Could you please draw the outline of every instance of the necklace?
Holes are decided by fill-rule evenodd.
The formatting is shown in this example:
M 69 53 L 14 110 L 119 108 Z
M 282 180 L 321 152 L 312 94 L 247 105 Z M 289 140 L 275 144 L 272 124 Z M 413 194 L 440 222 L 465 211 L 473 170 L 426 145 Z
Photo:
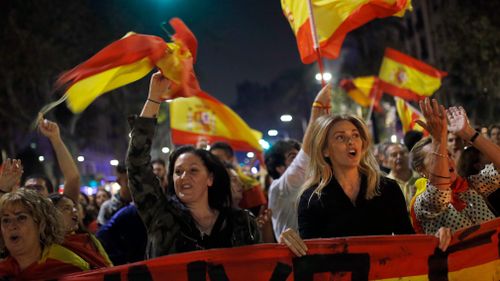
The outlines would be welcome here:
M 208 222 L 202 224 L 195 220 L 196 225 L 198 229 L 200 232 L 201 237 L 203 237 L 205 235 L 210 235 L 213 227 L 216 221 L 218 216 L 218 212 L 217 211 L 213 211 L 211 216 L 209 217 Z

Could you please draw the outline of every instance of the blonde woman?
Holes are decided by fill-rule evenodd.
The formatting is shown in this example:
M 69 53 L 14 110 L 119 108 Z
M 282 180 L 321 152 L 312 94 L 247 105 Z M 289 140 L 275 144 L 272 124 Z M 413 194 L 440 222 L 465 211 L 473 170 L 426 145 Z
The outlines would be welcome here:
M 381 175 L 376 161 L 370 149 L 371 142 L 367 127 L 360 118 L 350 115 L 334 116 L 328 115 L 319 118 L 312 126 L 312 133 L 315 137 L 308 148 L 311 152 L 311 158 L 306 182 L 300 197 L 298 208 L 299 237 L 292 231 L 286 231 L 281 237 L 280 241 L 288 245 L 295 254 L 300 256 L 306 254 L 307 247 L 301 239 L 342 237 L 347 236 L 406 234 L 414 233 L 407 211 L 404 197 L 397 183 Z M 446 249 L 451 236 L 449 231 L 442 230 L 438 235 L 446 237 L 439 242 L 442 249 Z

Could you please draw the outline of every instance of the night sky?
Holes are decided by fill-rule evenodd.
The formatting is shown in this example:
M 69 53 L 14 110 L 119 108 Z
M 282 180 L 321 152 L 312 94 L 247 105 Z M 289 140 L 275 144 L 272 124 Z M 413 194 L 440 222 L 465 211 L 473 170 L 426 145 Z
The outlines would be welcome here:
M 123 26 L 123 30 L 158 35 L 165 38 L 165 34 L 160 27 L 160 23 L 174 17 L 180 17 L 194 33 L 198 40 L 198 59 L 195 68 L 202 87 L 206 91 L 228 104 L 234 103 L 236 95 L 236 85 L 246 80 L 266 85 L 285 70 L 302 66 L 298 53 L 293 33 L 282 12 L 279 0 L 176 0 L 130 0 L 126 1 L 114 1 L 126 18 L 125 22 L 130 26 Z M 104 4 L 100 1 L 94 1 L 93 8 L 97 13 L 107 18 L 112 18 L 105 5 L 109 7 L 110 2 Z

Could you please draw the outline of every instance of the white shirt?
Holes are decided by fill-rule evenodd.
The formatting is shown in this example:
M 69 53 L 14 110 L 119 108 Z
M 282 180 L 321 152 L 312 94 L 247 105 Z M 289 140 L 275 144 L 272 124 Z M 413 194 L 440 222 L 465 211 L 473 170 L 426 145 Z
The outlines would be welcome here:
M 285 229 L 291 228 L 297 231 L 298 229 L 297 204 L 296 205 L 298 194 L 305 181 L 305 174 L 306 168 L 311 158 L 301 149 L 290 165 L 280 177 L 272 182 L 268 194 L 269 203 L 268 207 L 272 210 L 272 221 L 274 233 L 277 240 Z

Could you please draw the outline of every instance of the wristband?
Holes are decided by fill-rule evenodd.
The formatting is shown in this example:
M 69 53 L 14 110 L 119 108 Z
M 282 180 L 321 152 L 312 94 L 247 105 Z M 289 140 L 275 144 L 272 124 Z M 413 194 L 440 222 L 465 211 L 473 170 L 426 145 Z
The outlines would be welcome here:
M 478 134 L 480 133 L 476 131 L 474 135 L 471 137 L 469 141 L 472 143 L 474 143 L 474 142 L 480 134 Z
M 328 109 L 330 108 L 329 104 L 328 106 L 323 105 L 322 103 L 318 101 L 314 101 L 312 105 L 313 108 Z
M 156 101 L 152 99 L 148 98 L 147 100 L 149 101 L 160 105 L 162 103 L 157 101 Z
M 441 154 L 436 152 L 432 152 L 432 154 L 433 154 L 440 157 L 444 158 L 448 158 L 448 155 Z

